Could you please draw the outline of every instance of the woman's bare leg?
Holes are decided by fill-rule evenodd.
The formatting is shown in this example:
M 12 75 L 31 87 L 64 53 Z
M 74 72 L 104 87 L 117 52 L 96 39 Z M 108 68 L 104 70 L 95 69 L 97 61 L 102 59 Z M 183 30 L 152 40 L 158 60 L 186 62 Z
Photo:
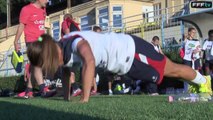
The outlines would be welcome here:
M 68 67 L 64 67 L 63 70 L 62 84 L 64 93 L 64 100 L 65 100 L 69 101 L 70 99 L 70 94 L 71 86 L 71 82 L 70 77 L 71 79 L 70 75 L 71 75 L 70 71 Z
M 32 88 L 31 75 L 30 76 L 27 81 L 27 88 Z
M 39 67 L 34 66 L 34 75 L 36 82 L 37 80 L 38 85 L 44 84 L 43 76 L 42 69 Z
M 181 78 L 187 81 L 191 81 L 194 80 L 197 74 L 195 70 L 194 70 L 190 67 L 185 65 L 177 64 L 173 62 L 167 58 L 166 59 L 166 63 L 164 71 L 164 76 L 171 77 Z
M 75 83 L 75 74 L 76 73 L 72 72 L 70 74 L 70 81 L 71 83 Z
M 108 83 L 108 87 L 109 95 L 112 95 L 113 94 L 112 89 L 112 80 L 109 80 Z
M 170 60 L 167 57 L 166 59 L 166 63 L 164 71 L 164 76 L 171 77 L 181 78 L 188 82 L 190 82 L 198 85 L 199 87 L 199 92 L 205 93 L 212 94 L 211 83 L 211 79 L 210 77 L 206 77 L 202 76 L 199 72 L 194 70 L 191 68 L 187 66 L 174 63 Z
M 97 89 L 96 78 L 94 78 L 93 83 L 93 91 L 97 92 Z

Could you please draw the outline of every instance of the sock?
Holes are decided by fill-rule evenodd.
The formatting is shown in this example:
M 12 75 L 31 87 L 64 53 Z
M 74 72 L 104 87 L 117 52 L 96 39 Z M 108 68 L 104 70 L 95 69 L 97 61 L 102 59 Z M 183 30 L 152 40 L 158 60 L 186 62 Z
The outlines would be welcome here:
M 112 93 L 112 91 L 113 90 L 109 89 L 109 93 Z
M 40 86 L 39 84 L 39 91 L 42 92 L 43 92 L 44 88 L 45 88 L 45 84 L 41 84 Z
M 195 72 L 197 73 L 195 79 L 190 82 L 200 85 L 201 84 L 207 83 L 206 82 L 206 81 L 205 77 L 201 75 L 198 71 Z
M 32 88 L 27 87 L 25 91 L 27 93 L 32 92 Z
M 141 90 L 140 86 L 137 86 L 135 90 L 133 91 L 135 92 L 139 92 Z
M 76 83 L 72 83 L 71 86 L 73 90 L 75 90 L 79 89 L 78 85 Z
M 126 87 L 124 83 L 122 85 L 123 90 L 124 89 L 126 88 Z
M 137 80 L 136 83 L 137 87 L 141 82 L 141 80 Z

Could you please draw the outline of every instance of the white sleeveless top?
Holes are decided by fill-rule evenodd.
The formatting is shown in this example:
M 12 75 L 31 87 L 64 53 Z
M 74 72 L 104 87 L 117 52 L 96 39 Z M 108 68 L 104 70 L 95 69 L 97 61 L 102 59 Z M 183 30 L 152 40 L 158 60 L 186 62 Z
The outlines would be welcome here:
M 159 53 L 160 53 L 160 47 L 158 45 L 154 45 L 151 41 L 151 43 L 156 51 Z
M 195 53 L 197 54 L 193 55 L 193 50 L 197 49 L 200 50 L 201 50 L 200 46 L 200 42 L 197 40 L 186 40 L 185 47 L 185 54 L 183 59 L 188 61 L 192 61 L 192 55 L 196 57 L 198 60 L 200 58 L 199 53 Z

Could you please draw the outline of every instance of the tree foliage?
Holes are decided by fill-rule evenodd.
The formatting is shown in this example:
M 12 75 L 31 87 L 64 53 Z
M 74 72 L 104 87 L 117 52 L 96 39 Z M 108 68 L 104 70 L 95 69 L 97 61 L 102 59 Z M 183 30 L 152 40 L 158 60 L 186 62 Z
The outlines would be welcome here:
M 0 0 L 0 13 L 6 13 L 6 0 Z
M 11 14 L 11 20 L 12 24 L 17 24 L 19 15 L 20 12 L 22 7 L 27 4 L 34 1 L 35 0 L 10 0 L 11 4 L 10 2 Z M 7 0 L 0 0 L 0 29 L 4 28 L 5 26 L 6 28 L 7 14 Z
M 0 24 L 6 22 L 6 9 L 7 11 L 6 6 L 6 0 L 0 0 Z M 0 28 L 1 28 L 1 27 L 0 26 Z

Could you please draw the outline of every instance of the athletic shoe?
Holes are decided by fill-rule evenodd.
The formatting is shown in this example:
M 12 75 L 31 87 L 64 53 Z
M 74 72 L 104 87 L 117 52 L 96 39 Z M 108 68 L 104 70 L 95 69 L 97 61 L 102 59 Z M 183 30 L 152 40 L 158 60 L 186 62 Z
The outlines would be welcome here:
M 199 93 L 200 101 L 207 101 L 211 100 L 211 95 L 208 93 Z
M 130 92 L 131 91 L 131 87 L 129 87 L 127 88 L 122 90 L 121 93 L 126 94 Z
M 75 97 L 81 94 L 82 90 L 79 88 L 78 89 L 73 91 L 72 96 Z
M 158 96 L 160 94 L 158 93 L 151 93 L 150 96 Z
M 212 95 L 211 82 L 211 77 L 209 76 L 204 76 L 206 79 L 206 83 L 202 84 L 199 85 L 199 92 L 202 93 L 209 93 L 207 94 Z
M 33 92 L 30 92 L 26 93 L 25 91 L 20 93 L 17 95 L 17 98 L 25 98 L 23 99 L 33 98 Z
M 97 95 L 97 91 L 93 90 L 90 92 L 90 95 Z
M 109 92 L 109 96 L 112 96 L 113 94 L 112 90 L 110 88 Z
M 199 93 L 199 86 L 195 84 L 189 84 L 188 92 L 191 93 Z
M 41 94 L 41 98 L 42 97 L 46 98 L 54 96 L 56 93 L 56 89 L 51 90 L 47 87 L 45 87 Z

